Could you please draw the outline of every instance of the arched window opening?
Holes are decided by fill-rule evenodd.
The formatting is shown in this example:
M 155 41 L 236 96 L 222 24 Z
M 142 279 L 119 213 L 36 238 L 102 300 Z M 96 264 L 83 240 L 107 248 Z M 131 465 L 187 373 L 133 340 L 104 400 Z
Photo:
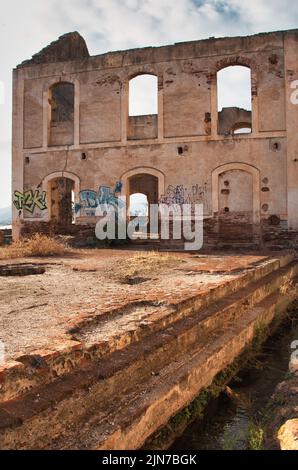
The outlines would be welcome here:
M 147 74 L 143 74 L 137 76 L 129 81 L 129 116 L 128 139 L 132 140 L 145 139 L 152 139 L 157 137 L 158 104 L 158 80 L 156 76 Z
M 252 132 L 252 128 L 250 123 L 239 123 L 239 124 L 235 126 L 232 130 L 232 132 L 234 135 L 237 134 L 248 134 Z
M 59 82 L 51 87 L 49 93 L 50 118 L 49 129 L 49 145 L 69 145 L 73 144 L 74 138 L 74 86 L 72 83 L 64 82 Z
M 240 128 L 233 131 L 234 136 L 236 134 L 247 134 L 251 133 L 251 127 L 243 127 L 245 128 Z
M 218 107 L 218 132 L 222 135 L 229 135 L 243 133 L 245 132 L 239 132 L 240 129 L 246 127 L 246 133 L 252 132 L 252 118 L 251 70 L 247 67 L 241 66 L 230 66 L 220 70 L 217 74 L 217 85 Z M 245 126 L 241 125 L 246 122 Z
M 136 232 L 144 234 L 148 234 L 151 229 L 153 233 L 158 232 L 158 227 L 152 227 L 150 219 L 151 215 L 151 204 L 157 204 L 159 199 L 158 192 L 158 178 L 153 175 L 145 173 L 139 173 L 130 177 L 128 181 L 128 191 L 127 195 L 129 198 L 129 209 L 128 213 L 130 218 L 138 217 L 137 221 L 138 225 Z
M 129 81 L 129 116 L 136 116 L 158 114 L 158 92 L 157 77 L 153 75 L 146 74 L 142 74 L 137 76 Z

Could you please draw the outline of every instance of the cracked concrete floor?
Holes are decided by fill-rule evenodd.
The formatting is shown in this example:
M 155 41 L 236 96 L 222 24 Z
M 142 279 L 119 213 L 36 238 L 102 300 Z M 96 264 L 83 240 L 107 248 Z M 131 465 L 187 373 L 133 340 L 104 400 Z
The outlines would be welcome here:
M 90 319 L 94 316 L 105 315 L 105 335 L 108 330 L 109 313 L 116 309 L 126 308 L 131 303 L 145 301 L 173 304 L 184 298 L 206 292 L 210 289 L 237 277 L 246 269 L 263 260 L 263 256 L 246 255 L 232 256 L 200 256 L 188 254 L 172 254 L 173 260 L 169 267 L 165 264 L 164 269 L 149 270 L 139 284 L 130 284 L 119 281 L 116 274 L 124 260 L 128 265 L 133 265 L 135 253 L 130 250 L 74 250 L 70 257 L 42 259 L 25 259 L 11 260 L 8 264 L 17 264 L 26 262 L 46 264 L 46 272 L 39 275 L 0 277 L 0 340 L 4 342 L 6 350 L 6 360 L 40 349 L 52 348 L 71 337 L 68 330 L 84 319 Z M 111 317 L 110 329 L 122 327 L 127 321 L 113 322 Z M 126 318 L 128 323 L 133 320 L 128 311 Z M 146 308 L 142 313 L 142 320 L 146 315 Z M 158 253 L 159 257 L 169 255 Z M 0 266 L 8 262 L 1 261 Z M 152 311 L 148 307 L 148 314 Z

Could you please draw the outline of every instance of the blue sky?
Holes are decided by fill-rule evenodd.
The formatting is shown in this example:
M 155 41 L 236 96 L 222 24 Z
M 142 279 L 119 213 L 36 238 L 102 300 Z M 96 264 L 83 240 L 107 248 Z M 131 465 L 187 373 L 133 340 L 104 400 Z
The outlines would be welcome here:
M 0 33 L 0 197 L 0 208 L 9 205 L 11 197 L 10 188 L 11 102 L 11 70 L 20 62 L 30 57 L 59 36 L 66 32 L 78 30 L 86 40 L 91 54 L 98 54 L 113 50 L 147 46 L 155 46 L 177 42 L 207 38 L 211 36 L 230 36 L 251 34 L 259 32 L 293 28 L 298 27 L 298 5 L 296 0 L 204 0 L 23 0 L 12 0 L 1 3 Z

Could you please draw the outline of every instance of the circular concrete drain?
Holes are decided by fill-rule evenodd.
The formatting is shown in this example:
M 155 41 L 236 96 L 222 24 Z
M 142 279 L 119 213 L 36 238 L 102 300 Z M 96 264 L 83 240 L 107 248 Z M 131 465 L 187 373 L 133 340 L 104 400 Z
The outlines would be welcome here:
M 45 273 L 46 269 L 45 266 L 41 265 L 27 264 L 14 264 L 12 265 L 4 265 L 0 266 L 0 276 L 19 276 L 36 275 Z

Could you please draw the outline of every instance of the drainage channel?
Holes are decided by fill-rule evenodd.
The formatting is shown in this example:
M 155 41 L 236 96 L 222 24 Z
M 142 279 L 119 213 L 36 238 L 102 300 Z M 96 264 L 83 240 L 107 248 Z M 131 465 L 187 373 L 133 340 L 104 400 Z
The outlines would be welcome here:
M 263 448 L 263 438 L 266 432 L 266 408 L 277 385 L 284 380 L 288 372 L 292 341 L 298 340 L 298 311 L 295 311 L 295 320 L 286 320 L 270 338 L 264 343 L 261 353 L 233 379 L 222 393 L 208 405 L 202 417 L 197 418 L 194 422 L 187 427 L 182 436 L 177 439 L 170 449 L 189 450 L 258 450 Z

